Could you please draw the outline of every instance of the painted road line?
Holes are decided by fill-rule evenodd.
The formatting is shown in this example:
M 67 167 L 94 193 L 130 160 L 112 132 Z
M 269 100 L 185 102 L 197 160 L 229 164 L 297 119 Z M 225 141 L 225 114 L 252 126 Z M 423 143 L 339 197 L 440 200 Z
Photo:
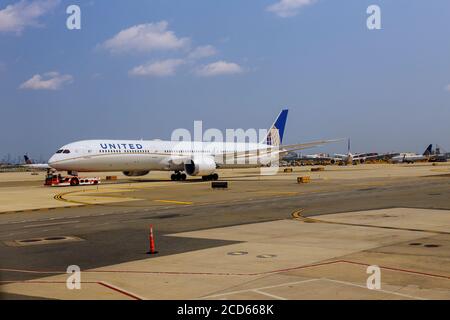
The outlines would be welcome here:
M 288 286 L 306 283 L 320 280 L 321 279 L 317 279 L 313 278 L 315 279 L 309 279 L 292 282 L 283 283 L 274 285 L 255 288 L 246 289 L 234 291 L 221 293 L 219 294 L 215 294 L 202 297 L 202 299 L 216 298 L 221 297 L 243 293 L 245 293 L 253 291 L 258 291 Z
M 262 291 L 255 289 L 251 291 L 271 298 L 278 300 L 288 300 L 288 299 L 275 295 Z
M 381 292 L 388 294 L 396 295 L 401 297 L 416 300 L 428 300 L 428 299 L 410 295 L 400 293 L 392 291 L 380 289 L 377 289 L 372 291 Z M 319 280 L 324 281 L 326 281 L 338 284 L 357 287 L 364 289 L 370 290 L 372 290 L 367 288 L 367 286 L 357 284 L 349 282 L 331 279 L 326 278 L 322 278 Z
M 69 221 L 65 222 L 59 222 L 44 224 L 38 224 L 23 226 L 23 228 L 27 228 L 44 227 L 55 226 L 69 224 L 78 223 L 81 221 Z
M 191 205 L 194 203 L 192 202 L 177 201 L 173 200 L 153 200 L 154 202 L 167 203 L 177 204 L 184 205 Z
M 304 217 L 303 215 L 304 209 L 294 211 L 291 215 L 293 218 L 295 220 L 312 223 L 321 223 L 328 224 L 341 225 L 359 227 L 375 228 L 391 230 L 396 230 L 416 232 L 420 232 L 436 234 L 442 234 L 449 235 L 450 232 L 433 230 L 429 230 L 413 228 L 407 228 L 395 227 L 375 225 L 352 223 L 333 221 L 322 220 L 314 218 Z M 333 214 L 338 214 L 337 212 Z
M 371 265 L 369 264 L 360 262 L 344 260 L 334 260 L 336 261 L 331 261 L 282 269 L 271 270 L 253 273 L 241 273 L 219 272 L 203 272 L 181 271 L 160 271 L 138 270 L 85 270 L 84 273 L 95 273 L 106 274 L 110 273 L 125 274 L 136 274 L 159 275 L 168 275 L 181 276 L 194 275 L 217 276 L 255 276 L 279 274 L 298 270 L 314 268 L 337 264 L 350 264 L 367 267 Z M 424 276 L 438 278 L 446 280 L 450 280 L 450 276 L 446 275 L 428 273 L 419 271 L 398 268 L 379 265 L 380 268 L 390 271 L 411 274 L 419 276 Z M 32 270 L 16 269 L 0 268 L 0 271 L 4 272 L 8 272 L 44 274 L 63 274 L 67 271 L 54 271 Z M 277 287 L 287 285 L 319 280 L 321 279 L 310 279 L 294 282 L 278 285 L 256 288 L 253 289 L 263 290 Z M 252 289 L 247 289 L 239 291 L 240 292 L 248 291 Z M 217 296 L 228 294 L 231 292 L 219 294 Z M 208 296 L 203 298 L 214 297 L 212 296 Z
M 140 296 L 123 289 L 106 282 L 102 281 L 82 281 L 81 284 L 96 284 L 104 287 L 109 289 L 126 296 L 135 300 L 145 300 L 147 299 Z M 66 281 L 62 281 L 40 280 L 34 280 L 16 281 L 18 280 L 6 281 L 2 280 L 0 283 L 5 284 L 21 283 L 24 284 L 62 284 L 66 283 Z
M 108 288 L 122 294 L 127 296 L 135 300 L 146 300 L 146 299 L 131 292 L 113 285 L 109 283 L 103 281 L 99 281 L 98 284 Z
M 298 192 L 282 192 L 266 191 L 254 191 L 254 193 L 268 194 L 281 195 L 296 195 L 300 193 Z
M 28 209 L 11 211 L 6 211 L 0 212 L 0 215 L 7 214 L 25 213 L 36 212 L 52 210 L 61 209 L 65 208 L 64 209 L 76 207 L 82 207 L 87 205 L 81 205 L 75 206 L 75 205 L 70 207 L 64 206 L 59 207 L 41 208 Z M 57 200 L 59 199 L 54 198 Z

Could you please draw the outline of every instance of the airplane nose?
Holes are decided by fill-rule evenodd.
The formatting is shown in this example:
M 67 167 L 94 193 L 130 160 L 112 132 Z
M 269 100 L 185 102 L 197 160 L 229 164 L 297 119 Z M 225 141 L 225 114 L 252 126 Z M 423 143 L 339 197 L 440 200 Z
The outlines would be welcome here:
M 56 161 L 56 155 L 53 155 L 48 161 L 48 165 L 52 167 L 53 167 L 53 165 Z

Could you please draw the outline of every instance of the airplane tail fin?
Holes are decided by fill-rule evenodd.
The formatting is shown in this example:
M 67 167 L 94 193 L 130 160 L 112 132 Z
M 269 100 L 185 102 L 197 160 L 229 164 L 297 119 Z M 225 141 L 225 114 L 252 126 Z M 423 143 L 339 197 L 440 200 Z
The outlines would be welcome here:
M 432 154 L 432 144 L 430 144 L 424 152 L 423 154 L 424 156 L 428 156 Z
M 32 162 L 27 155 L 24 155 L 25 163 L 28 164 L 32 164 Z
M 271 128 L 270 128 L 266 137 L 262 142 L 263 143 L 268 145 L 279 146 L 282 144 L 288 113 L 288 109 L 283 109 L 280 113 Z

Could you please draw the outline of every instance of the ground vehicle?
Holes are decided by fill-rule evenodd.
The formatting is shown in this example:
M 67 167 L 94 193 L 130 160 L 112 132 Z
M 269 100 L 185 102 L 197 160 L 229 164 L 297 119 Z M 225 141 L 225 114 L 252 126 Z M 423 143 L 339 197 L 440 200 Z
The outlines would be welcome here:
M 44 185 L 46 186 L 50 186 L 54 187 L 59 186 L 59 187 L 66 186 L 91 185 L 96 185 L 100 184 L 101 180 L 99 177 L 89 177 L 67 176 L 63 176 L 51 170 L 50 169 L 47 173 Z

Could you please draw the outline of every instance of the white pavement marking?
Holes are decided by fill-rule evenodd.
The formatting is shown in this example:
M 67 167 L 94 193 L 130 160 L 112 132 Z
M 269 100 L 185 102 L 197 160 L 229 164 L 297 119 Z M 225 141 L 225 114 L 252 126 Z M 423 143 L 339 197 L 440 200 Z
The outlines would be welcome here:
M 255 289 L 254 290 L 250 290 L 252 291 L 259 294 L 263 295 L 279 300 L 287 300 L 287 299 L 282 297 L 267 293 L 267 292 L 262 291 Z
M 369 290 L 366 286 L 360 285 L 354 283 L 336 280 L 325 278 L 314 278 L 316 279 L 311 279 L 294 282 L 285 283 L 276 285 L 262 287 L 258 288 L 238 290 L 239 291 L 234 291 L 202 297 L 202 299 L 214 298 L 219 297 L 223 297 L 236 294 L 249 292 L 253 292 L 271 297 L 275 299 L 282 300 L 286 300 L 288 299 L 278 296 L 262 291 L 263 290 L 280 287 L 299 284 L 316 281 L 325 281 L 357 287 Z M 418 300 L 428 300 L 423 298 L 387 290 L 379 290 L 373 290 L 375 291 L 400 296 L 406 298 Z
M 414 296 L 403 294 L 397 292 L 386 290 L 379 289 L 377 290 L 372 290 L 370 291 L 381 292 L 391 294 L 407 298 L 418 300 L 427 300 L 429 299 Z M 341 284 L 358 287 L 361 288 L 369 290 L 366 286 L 344 281 L 334 280 L 326 278 L 318 279 L 336 283 Z
M 220 294 L 211 295 L 202 297 L 204 299 L 209 298 L 213 298 L 217 297 L 230 295 L 247 292 L 263 290 L 280 287 L 298 284 L 303 283 L 311 282 L 321 280 L 319 279 L 309 279 L 305 280 L 293 282 L 290 282 L 276 285 L 268 286 L 263 287 L 246 289 L 235 291 L 228 292 Z

